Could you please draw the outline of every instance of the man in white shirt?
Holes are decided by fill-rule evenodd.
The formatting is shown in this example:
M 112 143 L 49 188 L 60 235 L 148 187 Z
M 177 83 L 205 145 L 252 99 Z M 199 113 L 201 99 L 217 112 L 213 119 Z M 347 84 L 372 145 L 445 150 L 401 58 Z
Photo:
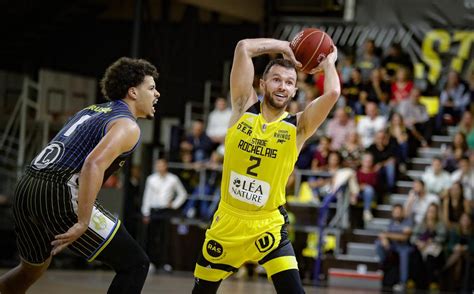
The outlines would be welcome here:
M 441 158 L 433 157 L 431 166 L 426 168 L 425 172 L 423 173 L 422 178 L 427 188 L 426 187 L 427 192 L 435 194 L 442 196 L 448 190 L 451 185 L 451 177 L 449 173 L 443 169 L 442 162 Z
M 227 132 L 229 121 L 231 117 L 231 108 L 227 107 L 227 103 L 226 98 L 218 97 L 215 102 L 215 108 L 209 115 L 208 119 L 206 132 L 207 136 L 211 138 L 212 141 L 217 144 L 223 144 L 225 136 Z
M 404 205 L 405 215 L 406 217 L 410 217 L 414 220 L 415 224 L 420 224 L 422 221 L 430 204 L 433 203 L 439 204 L 440 200 L 438 196 L 426 192 L 425 187 L 425 183 L 419 179 L 415 179 L 413 185 L 413 189 L 409 191 L 408 197 Z
M 474 164 L 471 167 L 470 163 L 470 159 L 467 157 L 462 157 L 458 163 L 459 168 L 452 173 L 451 178 L 452 182 L 459 182 L 463 185 L 464 198 L 470 201 L 472 207 L 474 207 Z M 469 156 L 474 159 L 474 152 Z
M 179 178 L 175 175 L 168 172 L 168 165 L 166 159 L 157 159 L 155 166 L 155 172 L 147 177 L 145 188 L 141 211 L 143 216 L 143 223 L 148 225 L 147 243 L 146 248 L 152 264 L 156 267 L 162 267 L 167 271 L 171 270 L 168 258 L 168 247 L 170 231 L 170 220 L 176 211 L 185 201 L 187 197 L 187 193 Z
M 386 119 L 382 116 L 378 115 L 378 107 L 376 103 L 372 102 L 368 102 L 365 108 L 366 116 L 362 117 L 359 121 L 357 125 L 357 132 L 360 136 L 361 142 L 364 148 L 368 148 L 374 141 L 375 134 L 379 131 L 384 130 L 386 126 Z

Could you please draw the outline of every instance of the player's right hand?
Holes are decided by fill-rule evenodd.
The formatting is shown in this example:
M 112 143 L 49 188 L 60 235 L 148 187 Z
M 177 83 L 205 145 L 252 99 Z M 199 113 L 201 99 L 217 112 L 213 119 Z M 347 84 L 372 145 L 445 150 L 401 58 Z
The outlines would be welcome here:
M 298 61 L 297 61 L 293 51 L 290 46 L 290 43 L 288 42 L 287 41 L 288 45 L 286 49 L 285 47 L 285 50 L 281 52 L 283 56 L 283 58 L 289 60 L 293 62 L 298 70 L 302 67 L 302 64 Z
M 58 235 L 55 236 L 55 240 L 50 243 L 53 247 L 53 248 L 51 252 L 52 256 L 57 254 L 69 245 L 76 240 L 87 230 L 88 226 L 82 223 L 75 223 L 66 233 Z

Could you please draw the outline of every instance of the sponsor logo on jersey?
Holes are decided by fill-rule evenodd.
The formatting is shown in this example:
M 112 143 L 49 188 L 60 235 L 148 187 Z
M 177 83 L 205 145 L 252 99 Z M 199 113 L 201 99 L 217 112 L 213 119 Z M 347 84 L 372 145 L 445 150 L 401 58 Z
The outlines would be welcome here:
M 207 253 L 212 257 L 216 258 L 220 257 L 223 253 L 223 247 L 221 244 L 214 240 L 209 240 L 206 246 Z
M 37 169 L 43 169 L 54 163 L 59 160 L 60 160 L 64 152 L 64 143 L 55 141 L 50 144 L 43 149 L 40 153 L 33 161 L 32 166 Z
M 263 253 L 271 249 L 275 243 L 275 237 L 270 232 L 266 232 L 260 236 L 255 243 L 255 245 L 259 251 L 259 252 Z
M 96 230 L 102 230 L 106 229 L 107 225 L 107 221 L 106 217 L 100 212 L 98 211 L 94 213 L 94 214 L 92 217 L 92 221 Z
M 110 112 L 111 110 L 112 112 L 112 108 L 110 107 L 101 107 L 96 105 L 92 105 L 90 106 L 85 109 L 90 110 L 91 110 L 95 112 L 106 113 Z
M 238 130 L 245 134 L 249 136 L 253 133 L 252 132 L 253 127 L 249 124 L 244 121 L 241 121 L 237 126 L 237 130 Z
M 289 140 L 290 140 L 291 136 L 288 131 L 289 130 L 279 130 L 273 134 L 275 139 L 277 139 L 277 143 L 283 144 L 284 143 Z
M 231 171 L 230 177 L 229 190 L 230 195 L 234 198 L 241 201 L 260 207 L 264 206 L 268 200 L 270 191 L 270 186 L 267 182 L 245 176 L 235 172 Z

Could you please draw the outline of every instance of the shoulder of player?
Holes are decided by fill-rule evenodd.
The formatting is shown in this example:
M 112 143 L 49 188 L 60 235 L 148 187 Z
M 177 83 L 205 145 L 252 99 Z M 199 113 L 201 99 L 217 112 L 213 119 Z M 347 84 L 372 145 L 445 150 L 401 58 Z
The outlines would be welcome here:
M 118 127 L 122 129 L 124 131 L 128 132 L 132 134 L 135 133 L 139 134 L 140 133 L 140 129 L 136 121 L 130 118 L 126 117 L 121 117 L 123 118 L 118 118 L 110 122 L 109 126 L 109 130 L 113 127 Z

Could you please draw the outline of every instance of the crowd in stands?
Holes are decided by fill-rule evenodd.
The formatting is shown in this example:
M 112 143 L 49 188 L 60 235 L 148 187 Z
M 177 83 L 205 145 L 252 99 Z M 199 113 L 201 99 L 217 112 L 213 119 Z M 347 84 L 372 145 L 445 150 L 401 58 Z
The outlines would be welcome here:
M 474 71 L 465 82 L 457 72 L 449 71 L 445 85 L 434 96 L 432 88 L 429 99 L 424 99 L 424 89 L 418 86 L 412 77 L 412 63 L 399 44 L 393 44 L 384 55 L 377 47 L 372 40 L 368 40 L 360 52 L 341 54 L 338 64 L 342 87 L 342 94 L 330 118 L 314 138 L 303 146 L 295 168 L 314 172 L 313 176 L 303 176 L 301 180 L 310 186 L 313 200 L 318 200 L 330 190 L 331 181 L 326 177 L 318 174 L 334 175 L 341 170 L 352 170 L 352 183 L 349 194 L 352 205 L 362 207 L 364 224 L 373 220 L 373 209 L 376 204 L 386 203 L 390 194 L 397 193 L 396 181 L 400 179 L 415 180 L 405 202 L 393 207 L 391 225 L 380 235 L 376 243 L 382 269 L 394 258 L 389 257 L 396 253 L 400 273 L 395 289 L 404 289 L 409 281 L 415 281 L 418 287 L 439 287 L 441 277 L 446 271 L 453 275 L 453 281 L 462 281 L 469 264 L 464 257 L 469 256 L 471 268 L 474 255 L 474 236 L 472 223 L 474 207 Z M 182 214 L 188 217 L 209 220 L 219 198 L 220 167 L 223 160 L 224 136 L 231 113 L 225 98 L 219 97 L 215 103 L 215 108 L 206 120 L 208 125 L 199 120 L 193 122 L 192 129 L 182 141 L 180 147 L 181 162 L 190 168 L 176 170 L 190 197 L 184 207 Z M 433 135 L 448 135 L 448 126 L 455 127 L 456 131 L 451 142 L 440 146 L 440 156 L 435 157 L 420 177 L 410 178 L 407 174 L 419 149 L 432 146 Z M 288 112 L 293 113 L 300 111 L 324 90 L 324 76 L 320 73 L 310 76 L 300 72 L 297 95 L 288 107 Z M 199 172 L 206 168 L 205 185 L 200 185 Z M 288 192 L 298 195 L 291 179 L 288 184 Z M 428 111 L 427 103 L 433 98 L 437 109 Z M 456 287 L 464 284 L 460 283 L 449 286 Z M 417 276 L 412 273 L 424 273 Z

